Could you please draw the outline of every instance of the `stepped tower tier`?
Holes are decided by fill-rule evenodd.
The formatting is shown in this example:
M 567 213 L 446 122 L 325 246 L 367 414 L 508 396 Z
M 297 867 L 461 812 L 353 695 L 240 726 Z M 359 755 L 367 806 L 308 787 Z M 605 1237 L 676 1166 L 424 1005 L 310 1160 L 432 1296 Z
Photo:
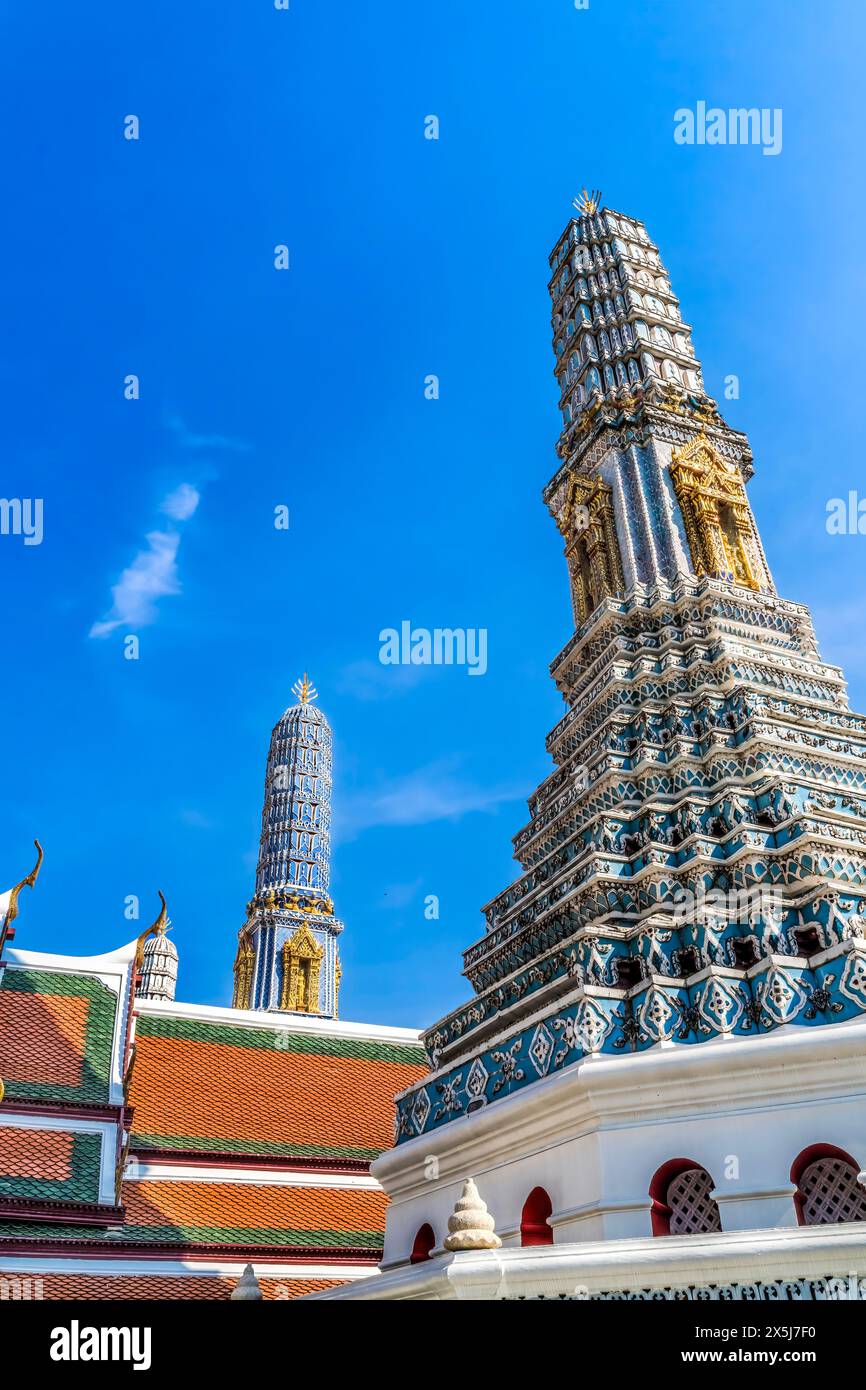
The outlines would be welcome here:
M 329 896 L 332 735 L 327 719 L 315 703 L 318 694 L 305 676 L 292 688 L 299 702 L 287 709 L 272 731 L 266 771 L 262 825 L 254 897 L 247 907 L 247 918 L 239 934 L 233 1002 L 234 1007 L 336 1016 L 340 973 L 337 939 L 344 927 L 333 914 L 333 904 Z
M 400 1143 L 418 1138 L 599 1053 L 623 1059 L 659 1046 L 688 1049 L 719 1038 L 761 1038 L 780 1029 L 816 1029 L 861 1017 L 866 1009 L 866 718 L 849 710 L 841 670 L 821 660 L 808 609 L 777 596 L 746 491 L 753 461 L 746 436 L 727 425 L 703 386 L 701 369 L 663 263 L 643 224 L 587 198 L 550 256 L 554 354 L 563 424 L 557 447 L 558 468 L 543 494 L 563 539 L 576 630 L 550 668 L 567 708 L 546 742 L 555 768 L 529 800 L 529 821 L 513 840 L 521 875 L 485 908 L 486 932 L 464 954 L 464 972 L 475 995 L 425 1034 L 431 1075 L 397 1102 Z

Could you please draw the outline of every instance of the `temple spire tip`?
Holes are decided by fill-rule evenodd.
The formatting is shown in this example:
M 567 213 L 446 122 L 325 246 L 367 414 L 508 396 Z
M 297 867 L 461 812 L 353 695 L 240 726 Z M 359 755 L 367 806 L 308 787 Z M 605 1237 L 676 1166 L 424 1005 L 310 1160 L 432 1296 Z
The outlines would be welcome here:
M 296 695 L 300 703 L 304 704 L 314 702 L 318 697 L 318 692 L 309 680 L 306 672 L 304 672 L 303 677 L 295 682 L 292 688 L 292 693 Z

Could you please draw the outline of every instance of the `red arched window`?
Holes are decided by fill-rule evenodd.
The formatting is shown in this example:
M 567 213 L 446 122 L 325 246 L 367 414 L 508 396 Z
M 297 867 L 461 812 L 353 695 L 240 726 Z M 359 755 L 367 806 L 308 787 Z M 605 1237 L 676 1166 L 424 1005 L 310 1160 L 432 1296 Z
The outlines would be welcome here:
M 866 1190 L 858 1181 L 859 1167 L 856 1160 L 848 1153 L 834 1146 L 821 1144 L 808 1147 L 795 1159 L 790 1175 L 797 1188 L 794 1199 L 799 1225 L 814 1225 L 853 1221 L 866 1221 Z
M 552 1203 L 547 1193 L 542 1187 L 537 1187 L 531 1192 L 524 1205 L 521 1217 L 521 1246 L 545 1245 L 553 1243 L 553 1230 L 547 1222 L 552 1213 Z
M 678 1158 L 669 1161 L 658 1169 L 650 1185 L 652 1230 L 654 1236 L 716 1232 L 721 1230 L 719 1209 L 712 1195 L 714 1180 L 706 1170 L 692 1159 Z
M 435 1244 L 435 1237 L 432 1227 L 426 1222 L 421 1227 L 416 1234 L 410 1257 L 410 1264 L 417 1264 L 430 1258 Z

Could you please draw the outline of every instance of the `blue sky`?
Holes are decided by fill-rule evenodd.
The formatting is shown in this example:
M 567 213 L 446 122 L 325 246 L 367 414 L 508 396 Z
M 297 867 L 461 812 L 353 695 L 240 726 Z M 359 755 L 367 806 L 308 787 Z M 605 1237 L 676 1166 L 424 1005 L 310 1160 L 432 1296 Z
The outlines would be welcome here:
M 736 373 L 741 396 L 722 410 L 751 439 L 757 469 L 750 493 L 780 593 L 812 605 L 825 658 L 846 664 L 853 706 L 866 708 L 863 537 L 826 534 L 826 501 L 865 487 L 858 400 L 863 309 L 862 4 L 795 0 L 594 0 L 581 12 L 568 0 L 442 0 L 436 5 L 293 0 L 287 13 L 262 0 L 70 5 L 51 0 L 35 9 L 5 7 L 0 89 L 4 130 L 4 496 L 44 498 L 44 543 L 0 536 L 4 656 L 0 889 L 29 869 L 34 834 L 47 850 L 41 882 L 23 904 L 18 946 L 87 953 L 119 946 L 156 915 L 158 887 L 169 897 L 185 999 L 228 1003 L 236 933 L 252 890 L 267 740 L 301 670 L 310 670 L 335 733 L 333 897 L 345 922 L 343 1016 L 425 1026 L 466 995 L 459 955 L 484 929 L 479 908 L 514 877 L 510 838 L 526 821 L 525 798 L 550 768 L 543 740 L 563 709 L 546 667 L 571 633 L 565 561 L 539 492 L 554 470 L 558 420 L 550 341 L 547 256 L 582 184 L 601 187 L 607 205 L 644 219 L 667 264 L 713 395 Z M 387 669 L 377 663 L 379 630 L 407 619 L 417 626 L 487 627 L 489 672 L 481 679 L 455 668 Z M 783 109 L 783 152 L 674 144 L 674 110 L 697 103 Z M 143 553 L 169 593 L 141 612 L 139 661 L 123 659 L 124 625 L 90 635 L 112 616 L 112 588 Z M 142 923 L 123 919 L 127 894 L 142 898 Z M 273 269 L 275 244 L 290 247 L 290 270 Z M 140 400 L 123 399 L 127 373 L 141 377 Z M 440 400 L 424 399 L 424 376 L 440 376 Z M 127 114 L 140 117 L 140 140 L 122 138 Z M 424 919 L 425 895 L 439 895 L 440 920 Z M 423 139 L 426 115 L 440 117 L 440 140 Z M 272 525 L 279 504 L 290 508 L 288 532 Z

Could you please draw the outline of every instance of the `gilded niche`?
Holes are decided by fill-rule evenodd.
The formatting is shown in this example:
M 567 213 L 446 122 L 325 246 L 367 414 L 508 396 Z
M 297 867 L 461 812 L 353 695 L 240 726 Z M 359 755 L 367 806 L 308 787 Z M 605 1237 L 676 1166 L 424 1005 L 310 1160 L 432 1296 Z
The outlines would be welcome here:
M 670 472 L 685 527 L 695 574 L 728 579 L 755 590 L 772 587 L 758 542 L 756 529 L 740 472 L 735 465 L 725 460 L 702 432 L 681 449 L 672 451 Z
M 285 944 L 282 950 L 282 961 L 283 969 L 281 1009 L 300 1012 L 319 1012 L 320 974 L 325 950 L 318 943 L 308 926 L 304 923 Z
M 239 942 L 234 967 L 234 986 L 232 1008 L 249 1009 L 251 1005 L 251 998 L 254 964 L 254 953 L 247 923 L 239 932 Z
M 572 599 L 576 625 L 580 626 L 603 599 L 609 596 L 621 596 L 624 589 L 624 578 L 615 525 L 612 490 L 599 476 L 592 479 L 572 475 L 569 481 L 564 508 L 557 522 L 566 542 L 565 550 L 571 579 Z

